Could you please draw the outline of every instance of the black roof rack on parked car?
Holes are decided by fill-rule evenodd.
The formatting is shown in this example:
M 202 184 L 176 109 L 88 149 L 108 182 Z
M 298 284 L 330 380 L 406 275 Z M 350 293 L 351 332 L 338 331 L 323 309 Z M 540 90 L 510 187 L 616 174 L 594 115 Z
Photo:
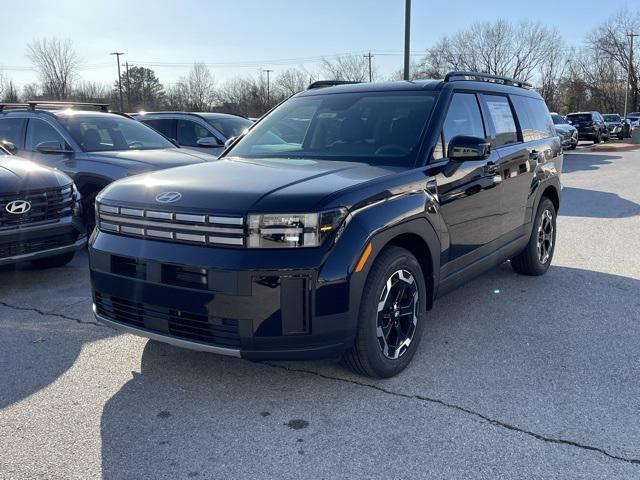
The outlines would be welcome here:
M 312 89 L 321 88 L 340 85 L 362 83 L 357 81 L 335 80 L 322 80 L 316 81 L 311 83 L 308 87 L 308 89 Z
M 24 103 L 0 103 L 0 112 L 1 112 L 6 109 L 11 109 L 28 108 L 28 104 Z
M 104 112 L 108 112 L 109 104 L 105 103 L 82 102 L 66 101 L 46 101 L 29 101 L 27 102 L 29 109 L 33 110 L 37 107 L 52 108 L 84 107 L 90 107 L 99 108 L 100 111 Z
M 453 71 L 446 74 L 444 81 L 447 82 L 464 80 L 471 81 L 483 81 L 492 83 L 496 83 L 524 88 L 532 88 L 531 84 L 523 81 L 507 77 L 485 73 L 464 71 Z

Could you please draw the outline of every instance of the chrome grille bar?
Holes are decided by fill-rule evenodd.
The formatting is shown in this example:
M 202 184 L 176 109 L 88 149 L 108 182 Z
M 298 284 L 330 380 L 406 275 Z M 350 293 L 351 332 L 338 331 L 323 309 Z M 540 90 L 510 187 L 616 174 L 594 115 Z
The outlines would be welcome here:
M 228 217 L 216 215 L 178 213 L 98 204 L 98 210 L 99 228 L 106 232 L 132 236 L 144 237 L 156 240 L 164 240 L 205 245 L 245 246 L 245 223 L 243 217 Z

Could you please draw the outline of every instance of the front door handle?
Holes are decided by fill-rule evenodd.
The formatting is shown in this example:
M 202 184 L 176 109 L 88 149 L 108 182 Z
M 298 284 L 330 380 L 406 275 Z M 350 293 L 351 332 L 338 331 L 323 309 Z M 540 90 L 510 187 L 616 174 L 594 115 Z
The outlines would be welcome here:
M 499 170 L 499 165 L 491 161 L 490 161 L 485 164 L 484 169 L 485 175 L 489 176 L 493 176 L 497 174 Z

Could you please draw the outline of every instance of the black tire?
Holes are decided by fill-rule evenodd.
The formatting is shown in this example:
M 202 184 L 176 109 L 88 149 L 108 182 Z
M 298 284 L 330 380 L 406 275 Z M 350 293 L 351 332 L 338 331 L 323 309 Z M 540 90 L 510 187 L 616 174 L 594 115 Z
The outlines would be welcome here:
M 343 356 L 344 363 L 356 373 L 373 378 L 386 378 L 394 376 L 406 368 L 418 347 L 424 326 L 426 311 L 426 286 L 421 267 L 417 260 L 408 250 L 394 246 L 388 246 L 383 249 L 375 260 L 366 280 L 360 307 L 355 344 Z M 384 323 L 384 318 L 388 319 L 388 338 L 378 337 L 379 322 Z M 408 345 L 403 345 L 401 333 L 405 326 L 412 332 Z M 379 310 L 383 296 L 386 304 L 393 305 L 391 310 L 396 313 L 385 313 Z M 400 343 L 404 347 L 397 349 L 386 342 L 395 333 L 396 344 Z M 397 297 L 397 301 L 388 303 L 391 296 L 395 296 L 398 288 L 403 292 Z M 410 300 L 410 304 L 404 307 L 397 305 L 403 303 L 403 299 Z M 393 286 L 387 292 L 387 285 L 390 281 Z M 379 332 L 384 332 L 382 324 Z M 383 344 L 387 346 L 385 355 Z
M 95 200 L 97 196 L 98 192 L 92 192 L 83 197 L 82 202 L 83 202 L 84 222 L 88 236 L 90 236 L 92 232 L 95 227 Z
M 572 145 L 567 149 L 570 150 L 575 150 L 577 146 L 577 143 Z
M 624 140 L 624 136 L 623 133 L 619 133 L 617 137 L 619 141 L 620 140 Z
M 602 135 L 599 131 L 596 135 L 596 136 L 593 141 L 593 145 L 598 144 L 602 142 Z
M 75 251 L 63 254 L 45 258 L 34 260 L 31 263 L 38 268 L 52 268 L 65 266 L 67 264 L 73 259 L 75 255 Z
M 519 254 L 511 259 L 511 266 L 517 273 L 532 276 L 536 276 L 544 274 L 548 269 L 552 261 L 556 242 L 556 210 L 554 205 L 549 198 L 543 196 L 538 207 L 531 235 L 528 243 L 524 250 Z M 544 255 L 538 249 L 538 244 L 540 240 L 540 231 L 542 227 L 544 234 L 544 239 L 542 240 L 548 252 L 548 256 Z M 551 215 L 550 224 L 552 228 L 551 232 L 548 232 L 545 226 L 548 220 L 546 211 Z M 550 245 L 546 246 L 549 239 L 551 240 Z

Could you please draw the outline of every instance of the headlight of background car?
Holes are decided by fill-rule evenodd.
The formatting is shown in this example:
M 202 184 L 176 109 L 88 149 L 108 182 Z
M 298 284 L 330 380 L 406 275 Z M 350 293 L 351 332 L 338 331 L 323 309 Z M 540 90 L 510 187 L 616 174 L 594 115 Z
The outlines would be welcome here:
M 301 213 L 257 214 L 248 216 L 248 225 L 249 229 L 248 248 L 284 248 L 317 247 L 330 235 L 338 229 L 347 215 L 347 210 L 342 208 L 316 213 Z

